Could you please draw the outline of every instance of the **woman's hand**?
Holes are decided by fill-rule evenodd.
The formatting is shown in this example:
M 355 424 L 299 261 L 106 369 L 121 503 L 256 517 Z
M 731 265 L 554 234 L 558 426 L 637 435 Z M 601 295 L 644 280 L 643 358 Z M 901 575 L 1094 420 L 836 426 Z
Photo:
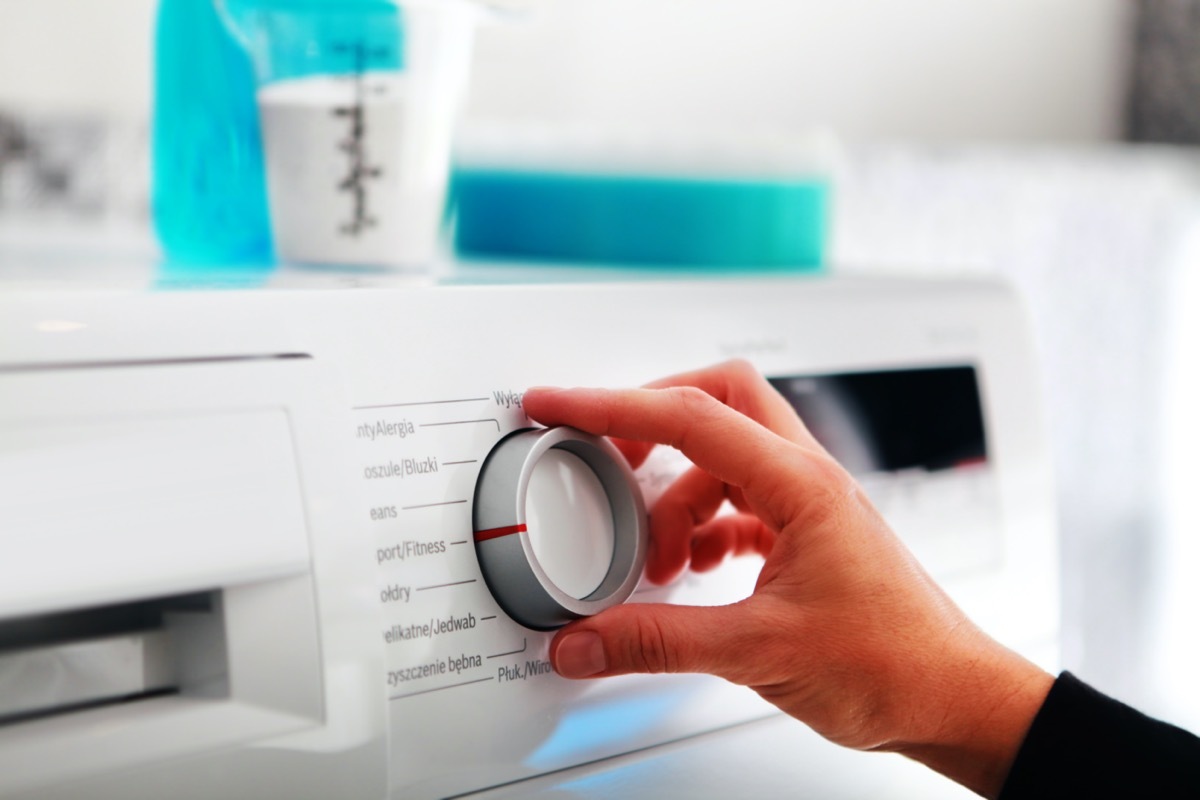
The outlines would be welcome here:
M 523 401 L 528 416 L 546 425 L 566 425 L 613 438 L 636 467 L 656 443 L 676 447 L 695 464 L 668 489 L 651 512 L 651 546 L 645 574 L 654 582 L 665 584 L 685 569 L 713 569 L 729 554 L 760 554 L 765 560 L 753 595 L 723 608 L 630 603 L 569 625 L 554 638 L 550 657 L 557 671 L 568 678 L 592 678 L 636 672 L 704 672 L 747 686 L 833 742 L 860 749 L 902 751 L 982 794 L 996 796 L 1026 732 L 1054 679 L 979 631 L 922 569 L 849 475 L 814 439 L 788 403 L 748 363 L 737 361 L 659 381 L 639 390 L 530 388 Z M 715 516 L 727 498 L 738 513 Z

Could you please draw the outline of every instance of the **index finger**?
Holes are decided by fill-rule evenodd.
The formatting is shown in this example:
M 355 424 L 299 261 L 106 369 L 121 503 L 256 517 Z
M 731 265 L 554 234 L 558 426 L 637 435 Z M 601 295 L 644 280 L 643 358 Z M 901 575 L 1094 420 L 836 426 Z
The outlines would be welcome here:
M 823 487 L 828 473 L 820 465 L 818 452 L 796 445 L 695 387 L 675 387 L 659 389 L 556 389 L 542 387 L 527 389 L 523 402 L 527 415 L 546 425 L 569 425 L 593 434 L 669 445 L 681 451 L 691 461 L 720 480 L 742 489 L 748 500 L 769 517 L 765 521 L 779 529 L 800 515 L 804 498 L 798 488 L 810 482 Z
M 732 359 L 718 364 L 675 374 L 647 383 L 642 387 L 651 389 L 690 386 L 698 388 L 785 438 L 802 445 L 821 449 L 791 405 L 764 377 L 751 363 L 743 359 Z M 615 443 L 635 469 L 643 463 L 653 447 L 653 443 L 616 439 Z
M 807 446 L 820 447 L 791 405 L 750 362 L 743 359 L 732 359 L 716 365 L 673 375 L 646 384 L 644 388 L 663 388 L 681 386 L 694 386 L 706 392 L 722 403 L 735 409 L 789 440 Z

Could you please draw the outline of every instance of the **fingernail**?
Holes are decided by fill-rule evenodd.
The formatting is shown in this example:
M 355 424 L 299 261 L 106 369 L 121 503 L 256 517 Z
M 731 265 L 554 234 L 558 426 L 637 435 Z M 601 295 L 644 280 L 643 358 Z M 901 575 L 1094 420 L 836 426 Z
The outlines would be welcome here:
M 565 635 L 560 641 L 555 652 L 554 665 L 559 675 L 568 678 L 586 678 L 605 671 L 607 664 L 601 637 L 595 632 L 585 631 Z
M 534 386 L 531 386 L 526 389 L 527 392 L 549 392 L 562 391 L 561 387 L 545 385 L 538 385 Z

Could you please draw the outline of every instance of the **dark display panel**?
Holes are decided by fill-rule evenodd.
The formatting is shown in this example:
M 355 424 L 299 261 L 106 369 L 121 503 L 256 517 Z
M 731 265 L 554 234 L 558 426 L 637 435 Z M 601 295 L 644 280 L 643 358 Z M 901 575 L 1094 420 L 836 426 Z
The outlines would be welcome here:
M 934 471 L 983 462 L 987 459 L 986 437 L 975 367 L 970 366 L 940 367 L 808 376 L 769 378 L 771 384 L 786 397 L 819 441 L 852 472 L 857 474 L 915 469 Z

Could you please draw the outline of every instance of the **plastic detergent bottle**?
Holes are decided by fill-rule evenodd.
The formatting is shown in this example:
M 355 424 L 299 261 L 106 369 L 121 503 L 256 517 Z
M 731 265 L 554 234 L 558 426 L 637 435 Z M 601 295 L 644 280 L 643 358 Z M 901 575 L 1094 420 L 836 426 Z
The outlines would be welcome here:
M 267 263 L 273 258 L 253 66 L 250 58 L 222 22 L 212 0 L 163 0 L 159 7 L 156 34 L 152 168 L 152 206 L 155 229 L 168 260 L 187 263 Z

